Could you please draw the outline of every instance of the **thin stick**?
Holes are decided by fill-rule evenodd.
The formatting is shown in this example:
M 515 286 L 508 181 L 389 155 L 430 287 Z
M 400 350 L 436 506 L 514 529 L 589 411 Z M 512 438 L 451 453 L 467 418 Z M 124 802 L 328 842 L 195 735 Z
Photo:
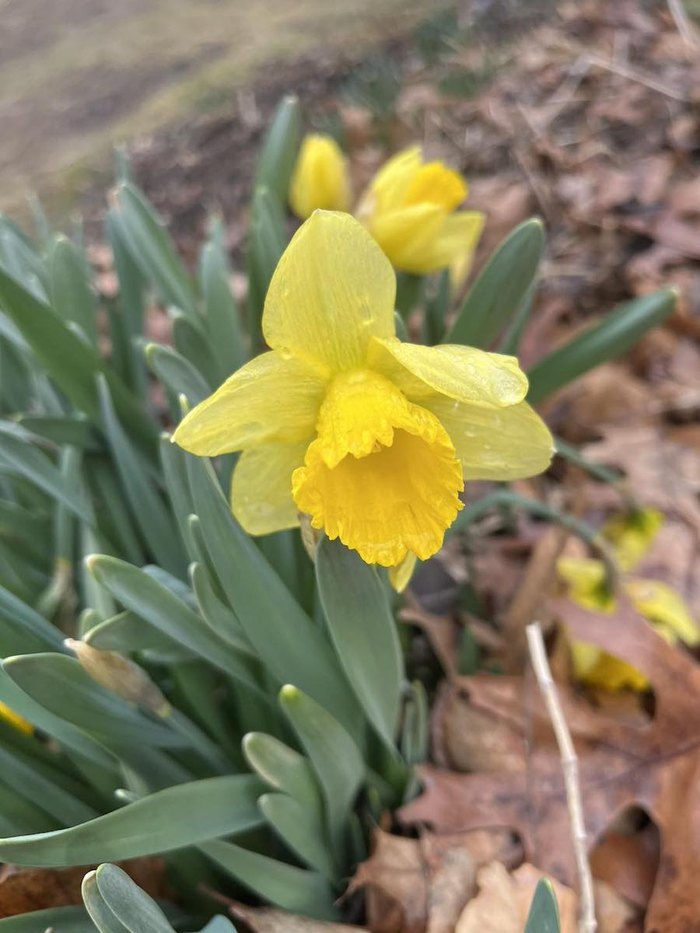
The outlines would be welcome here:
M 537 621 L 527 626 L 526 631 L 531 661 L 554 731 L 560 753 L 575 856 L 579 878 L 581 907 L 580 912 L 580 933 L 594 933 L 597 929 L 594 904 L 593 881 L 587 855 L 586 834 L 579 780 L 577 758 L 569 729 L 567 725 L 548 663 L 541 628 Z
M 673 19 L 682 38 L 687 45 L 696 46 L 700 46 L 700 39 L 697 32 L 690 19 L 681 0 L 668 0 L 668 6 Z

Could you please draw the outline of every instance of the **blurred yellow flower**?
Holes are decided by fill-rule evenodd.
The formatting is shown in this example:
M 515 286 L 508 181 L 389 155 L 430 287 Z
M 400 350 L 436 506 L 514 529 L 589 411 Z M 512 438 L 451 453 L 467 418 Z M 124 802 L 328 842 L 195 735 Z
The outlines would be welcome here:
M 353 212 L 372 234 L 396 269 L 416 274 L 426 274 L 450 267 L 454 281 L 460 284 L 467 277 L 483 226 L 484 216 L 478 212 L 457 210 L 468 194 L 467 184 L 459 174 L 438 161 L 427 163 L 423 161 L 420 147 L 414 145 L 389 159 L 376 175 Z M 317 208 L 350 211 L 350 185 L 346 162 L 336 142 L 328 136 L 309 135 L 303 141 L 291 183 L 290 204 L 295 214 L 304 220 Z
M 672 645 L 680 640 L 691 646 L 700 644 L 700 632 L 681 597 L 669 586 L 658 581 L 624 576 L 620 587 L 641 615 L 654 626 L 655 630 Z M 645 675 L 625 661 L 584 642 L 576 641 L 571 645 L 574 675 L 581 682 L 612 691 L 628 688 L 639 691 L 647 689 L 649 684 Z M 601 534 L 613 546 L 618 564 L 623 571 L 629 571 L 639 562 L 649 548 L 663 521 L 663 516 L 654 509 L 642 509 L 632 514 L 617 516 L 605 524 Z M 557 563 L 558 574 L 568 585 L 570 597 L 581 606 L 611 615 L 616 609 L 616 600 L 606 587 L 606 572 L 604 564 L 598 560 L 563 557 Z
M 348 214 L 318 211 L 299 229 L 279 262 L 267 294 L 262 323 L 265 340 L 272 349 L 246 364 L 184 418 L 172 439 L 190 452 L 209 457 L 242 449 L 232 480 L 231 502 L 234 515 L 250 534 L 264 534 L 299 525 L 299 512 L 309 515 L 312 527 L 356 550 L 366 562 L 393 567 L 414 556 L 424 560 L 436 552 L 461 506 L 459 495 L 467 479 L 508 480 L 540 473 L 550 465 L 553 439 L 543 422 L 524 400 L 528 383 L 515 358 L 463 346 L 424 347 L 400 342 L 395 335 L 395 273 L 369 232 Z
M 33 734 L 33 726 L 25 720 L 4 703 L 0 702 L 0 719 L 17 729 L 17 730 L 26 734 Z
M 290 205 L 294 213 L 304 221 L 317 209 L 348 211 L 350 207 L 350 186 L 345 157 L 337 143 L 332 137 L 321 135 L 307 135 L 302 143 L 290 185 Z

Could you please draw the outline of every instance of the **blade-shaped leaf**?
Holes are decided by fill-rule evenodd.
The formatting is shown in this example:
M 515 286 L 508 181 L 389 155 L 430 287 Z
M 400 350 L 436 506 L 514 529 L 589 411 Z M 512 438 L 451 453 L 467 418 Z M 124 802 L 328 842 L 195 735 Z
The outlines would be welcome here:
M 49 253 L 50 288 L 51 302 L 54 309 L 65 320 L 74 322 L 89 339 L 92 344 L 96 343 L 97 335 L 97 305 L 94 293 L 90 286 L 89 269 L 84 258 L 74 244 L 63 235 L 58 235 L 54 240 Z
M 316 570 L 319 589 L 328 627 L 338 658 L 355 693 L 369 720 L 386 743 L 392 747 L 397 724 L 404 677 L 403 658 L 396 628 L 389 606 L 386 592 L 375 570 L 361 560 L 357 554 L 336 541 L 323 539 L 317 549 Z
M 543 224 L 538 218 L 531 218 L 518 226 L 505 240 L 492 255 L 468 294 L 454 324 L 446 338 L 446 342 L 488 348 L 506 325 L 524 301 L 533 282 L 544 250 L 545 242 Z
M 95 933 L 96 928 L 88 913 L 83 907 L 69 906 L 36 911 L 0 920 L 0 933 L 42 933 L 49 930 L 53 933 Z
M 541 878 L 537 885 L 525 927 L 525 933 L 560 933 L 560 920 L 558 907 L 553 887 L 550 881 Z
M 128 933 L 142 933 L 146 930 L 150 933 L 174 933 L 172 925 L 153 899 L 147 894 L 119 867 L 111 864 L 104 864 L 99 866 L 92 876 L 96 889 L 107 908 Z M 86 905 L 90 911 L 89 899 L 85 896 L 85 881 L 91 876 L 86 876 L 83 886 L 83 894 Z
M 259 825 L 263 821 L 256 803 L 262 784 L 250 774 L 210 778 L 170 787 L 85 823 L 62 830 L 0 840 L 0 859 L 22 865 L 58 867 L 107 861 L 113 861 L 167 852 L 247 830 Z
M 299 100 L 295 95 L 287 95 L 279 104 L 268 128 L 258 162 L 255 178 L 255 187 L 266 187 L 275 194 L 281 204 L 286 204 L 291 179 L 298 152 L 301 134 L 301 114 Z

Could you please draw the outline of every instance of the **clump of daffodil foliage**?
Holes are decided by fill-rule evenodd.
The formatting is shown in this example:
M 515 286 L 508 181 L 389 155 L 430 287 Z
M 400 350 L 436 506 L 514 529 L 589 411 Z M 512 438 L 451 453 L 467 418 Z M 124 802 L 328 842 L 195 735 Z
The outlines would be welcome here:
M 427 756 L 428 701 L 425 686 L 409 679 L 394 616 L 397 591 L 407 585 L 415 565 L 491 509 L 522 508 L 567 525 L 595 545 L 595 536 L 581 522 L 507 488 L 508 481 L 546 471 L 556 443 L 531 404 L 629 344 L 673 309 L 674 295 L 664 290 L 621 308 L 524 374 L 516 359 L 545 242 L 536 218 L 518 227 L 489 259 L 462 302 L 455 301 L 454 286 L 470 263 L 484 218 L 459 210 L 468 190 L 457 172 L 410 149 L 389 160 L 354 206 L 343 155 L 330 140 L 301 139 L 298 103 L 291 98 L 280 104 L 262 150 L 254 183 L 246 257 L 248 290 L 244 308 L 234 299 L 221 222 L 213 219 L 194 274 L 184 267 L 159 219 L 122 167 L 105 222 L 119 288 L 98 295 L 82 242 L 52 233 L 40 214 L 33 239 L 6 217 L 0 224 L 0 862 L 51 867 L 101 864 L 83 883 L 84 906 L 46 909 L 30 919 L 0 920 L 0 933 L 33 928 L 66 931 L 201 930 L 217 909 L 201 892 L 202 885 L 320 919 L 339 919 L 353 906 L 339 900 L 356 865 L 365 858 L 372 826 L 418 790 L 412 766 Z M 152 854 L 164 855 L 179 903 L 156 905 L 112 862 Z M 172 346 L 148 341 L 145 323 L 154 301 L 170 319 Z M 500 483 L 479 500 L 469 497 L 474 478 Z M 221 916 L 204 928 L 221 933 L 234 927 Z M 294 232 L 287 203 L 306 221 Z M 558 453 L 581 462 L 578 452 L 557 443 Z

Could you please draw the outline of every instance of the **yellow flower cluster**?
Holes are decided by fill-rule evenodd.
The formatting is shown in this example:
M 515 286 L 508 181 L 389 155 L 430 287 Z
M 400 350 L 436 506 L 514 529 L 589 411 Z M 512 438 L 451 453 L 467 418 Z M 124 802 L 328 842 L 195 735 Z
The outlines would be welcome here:
M 393 568 L 414 557 L 427 559 L 441 547 L 444 535 L 462 506 L 459 497 L 466 479 L 510 480 L 543 472 L 549 465 L 553 448 L 551 435 L 540 418 L 524 400 L 529 385 L 515 358 L 463 346 L 426 347 L 401 342 L 395 335 L 395 272 L 374 238 L 349 214 L 317 211 L 298 230 L 277 266 L 267 293 L 262 324 L 269 350 L 246 364 L 182 420 L 172 440 L 201 457 L 243 450 L 232 477 L 231 503 L 234 514 L 248 533 L 259 535 L 299 525 L 299 512 L 310 516 L 311 525 L 358 552 L 365 561 Z
M 628 572 L 636 566 L 648 550 L 663 521 L 661 514 L 652 509 L 643 509 L 631 515 L 619 516 L 606 523 L 602 531 L 604 538 L 612 544 L 619 567 L 624 572 L 621 587 L 636 609 L 669 644 L 681 641 L 692 646 L 700 644 L 700 632 L 681 597 L 669 586 L 659 581 L 629 576 Z M 646 690 L 650 684 L 644 674 L 623 660 L 587 643 L 577 641 L 572 644 L 572 658 L 575 677 L 583 683 L 612 691 L 618 691 L 627 688 L 638 691 Z M 559 575 L 568 585 L 570 597 L 581 606 L 599 612 L 613 614 L 617 602 L 607 588 L 605 566 L 598 560 L 563 557 L 559 561 L 557 567 Z
M 420 148 L 414 145 L 390 159 L 377 174 L 355 208 L 354 213 L 373 236 L 396 269 L 417 274 L 431 273 L 449 267 L 459 267 L 460 275 L 465 275 L 482 230 L 484 217 L 480 212 L 456 210 L 468 196 L 467 184 L 460 175 L 440 162 L 424 163 Z M 303 141 L 291 183 L 289 204 L 300 219 L 307 219 L 315 209 L 349 211 L 351 202 L 350 185 L 346 160 L 336 142 L 330 136 L 310 135 Z

